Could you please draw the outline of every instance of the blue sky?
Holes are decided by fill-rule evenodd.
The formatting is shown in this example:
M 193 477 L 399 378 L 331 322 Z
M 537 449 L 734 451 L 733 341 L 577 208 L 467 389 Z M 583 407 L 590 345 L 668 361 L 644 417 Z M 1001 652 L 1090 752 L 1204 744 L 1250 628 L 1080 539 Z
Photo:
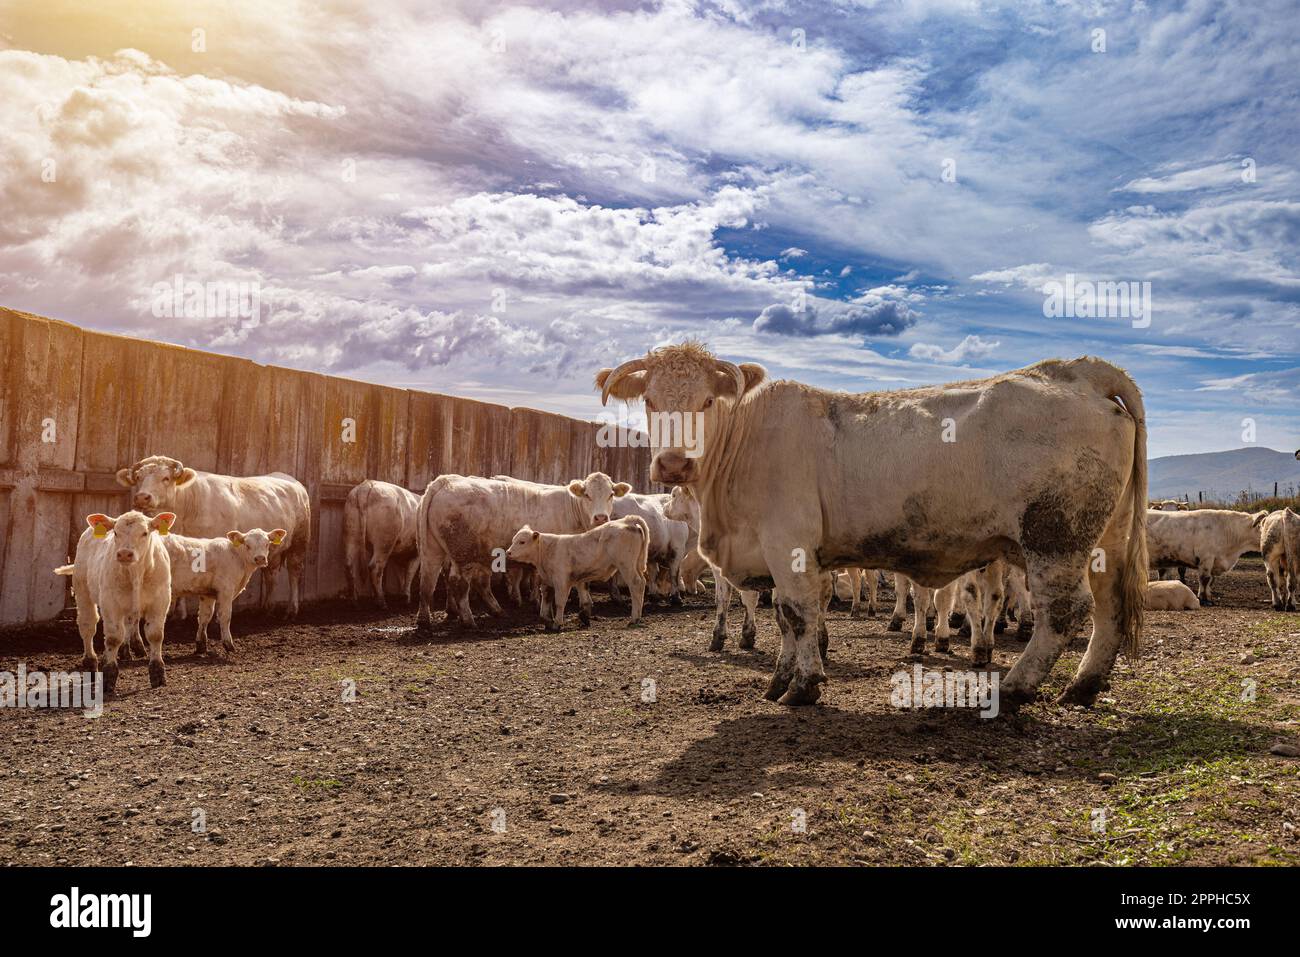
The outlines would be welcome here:
M 1053 356 L 1101 355 L 1129 369 L 1147 394 L 1151 455 L 1236 448 L 1250 442 L 1282 449 L 1300 447 L 1300 202 L 1297 170 L 1300 37 L 1297 3 L 716 2 L 504 4 L 478 2 L 341 4 L 102 4 L 0 2 L 0 199 L 0 302 L 92 326 L 303 368 L 593 417 L 601 410 L 589 384 L 596 369 L 693 334 L 730 359 L 763 362 L 773 374 L 855 391 L 973 378 Z M 1120 318 L 1046 318 L 1043 284 L 1064 277 L 1150 283 L 1154 314 L 1147 329 Z M 257 283 L 257 315 L 158 316 L 153 288 L 178 274 L 201 283 Z

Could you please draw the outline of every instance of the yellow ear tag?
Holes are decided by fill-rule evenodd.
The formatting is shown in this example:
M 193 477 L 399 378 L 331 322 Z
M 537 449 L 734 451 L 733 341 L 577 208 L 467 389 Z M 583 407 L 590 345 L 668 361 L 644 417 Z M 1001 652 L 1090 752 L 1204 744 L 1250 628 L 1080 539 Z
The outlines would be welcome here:
M 104 523 L 96 523 L 93 527 L 93 537 L 99 539 L 106 538 L 109 529 Z
M 283 536 L 273 536 L 270 540 L 273 545 L 278 545 L 282 544 L 283 540 Z
M 161 522 L 158 527 L 158 531 L 159 535 L 164 537 L 168 535 L 170 527 L 168 523 L 164 522 Z

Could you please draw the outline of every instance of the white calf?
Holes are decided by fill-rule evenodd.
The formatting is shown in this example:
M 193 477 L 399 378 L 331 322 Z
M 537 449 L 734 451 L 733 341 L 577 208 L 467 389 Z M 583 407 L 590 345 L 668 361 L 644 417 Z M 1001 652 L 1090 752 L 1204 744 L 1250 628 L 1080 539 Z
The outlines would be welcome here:
M 560 631 L 564 624 L 564 612 L 570 589 L 580 584 L 604 580 L 618 572 L 628 584 L 632 599 L 631 624 L 640 621 L 644 601 L 650 533 L 646 521 L 638 516 L 626 516 L 577 534 L 558 534 L 538 532 L 526 525 L 515 534 L 506 553 L 507 558 L 533 565 L 537 570 L 541 591 L 539 610 L 548 631 Z
M 77 608 L 77 624 L 83 643 L 83 667 L 94 672 L 100 665 L 93 649 L 93 638 L 102 615 L 105 639 L 104 692 L 113 694 L 119 672 L 118 651 L 144 619 L 149 649 L 149 670 L 151 686 L 165 685 L 165 668 L 162 655 L 165 619 L 171 600 L 171 571 L 169 557 L 159 535 L 165 536 L 177 516 L 165 511 L 151 519 L 136 511 L 129 511 L 115 518 L 97 512 L 86 517 L 88 527 L 79 538 L 74 563 L 55 569 L 55 574 L 72 576 Z
M 1198 610 L 1201 605 L 1195 593 L 1187 585 L 1176 581 L 1161 580 L 1148 583 L 1144 599 L 1145 607 L 1150 610 L 1181 611 Z
M 171 592 L 173 599 L 192 596 L 200 599 L 195 647 L 196 655 L 206 654 L 207 627 L 216 611 L 223 648 L 228 654 L 235 650 L 230 624 L 234 600 L 245 590 L 253 573 L 268 566 L 274 551 L 282 547 L 288 533 L 283 529 L 272 530 L 253 529 L 247 532 L 230 531 L 225 538 L 196 538 L 170 534 L 163 540 L 171 562 Z

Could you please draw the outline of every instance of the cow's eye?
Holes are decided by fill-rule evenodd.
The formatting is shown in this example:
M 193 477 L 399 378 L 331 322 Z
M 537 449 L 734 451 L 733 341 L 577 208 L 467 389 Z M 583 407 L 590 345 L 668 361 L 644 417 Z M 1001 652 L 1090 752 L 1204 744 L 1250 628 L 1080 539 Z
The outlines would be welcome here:
M 710 408 L 714 402 L 714 397 L 709 397 L 711 398 L 706 399 L 704 403 L 703 408 Z

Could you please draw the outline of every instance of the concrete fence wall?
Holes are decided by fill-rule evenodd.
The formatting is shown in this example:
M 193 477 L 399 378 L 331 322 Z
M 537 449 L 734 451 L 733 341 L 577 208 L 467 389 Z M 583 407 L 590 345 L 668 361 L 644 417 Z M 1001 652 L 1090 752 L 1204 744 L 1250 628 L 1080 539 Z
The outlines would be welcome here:
M 306 597 L 337 596 L 347 585 L 342 556 L 342 504 L 350 488 L 369 477 L 399 484 L 419 493 L 438 473 L 504 474 L 554 484 L 598 470 L 650 492 L 648 452 L 640 448 L 597 446 L 597 424 L 541 412 L 279 368 L 181 347 L 101 333 L 0 307 L 0 626 L 43 621 L 56 617 L 66 605 L 68 579 L 50 573 L 72 554 L 88 513 L 117 514 L 130 508 L 128 493 L 115 482 L 115 471 L 151 454 L 166 454 L 200 470 L 239 476 L 285 471 L 306 485 L 313 507 L 313 544 L 306 571 Z M 344 441 L 344 419 L 355 421 L 355 441 Z M 277 594 L 288 594 L 284 573 Z

